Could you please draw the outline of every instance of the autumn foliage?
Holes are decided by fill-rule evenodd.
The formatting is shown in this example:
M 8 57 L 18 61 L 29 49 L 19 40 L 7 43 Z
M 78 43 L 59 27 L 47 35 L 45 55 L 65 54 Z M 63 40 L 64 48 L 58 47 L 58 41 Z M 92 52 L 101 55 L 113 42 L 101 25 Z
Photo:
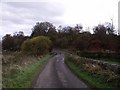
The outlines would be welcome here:
M 60 25 L 57 29 L 52 23 L 48 22 L 37 22 L 35 26 L 33 26 L 32 31 L 33 32 L 29 35 L 31 36 L 24 36 L 24 33 L 22 32 L 14 33 L 14 35 L 7 34 L 3 37 L 2 42 L 3 50 L 7 50 L 12 51 L 10 50 L 17 51 L 22 49 L 20 47 L 24 41 L 25 45 L 21 47 L 25 49 L 23 50 L 26 51 L 24 50 L 28 51 L 32 49 L 30 48 L 35 49 L 35 50 L 31 51 L 34 53 L 39 51 L 36 51 L 39 50 L 41 51 L 39 53 L 44 51 L 44 48 L 45 47 L 47 47 L 48 50 L 48 46 L 44 43 L 42 43 L 43 45 L 44 46 L 43 49 L 39 49 L 39 48 L 36 50 L 36 48 L 35 47 L 39 45 L 41 48 L 41 43 L 38 43 L 39 41 L 39 39 L 34 37 L 42 36 L 49 37 L 49 41 L 50 39 L 52 42 L 52 47 L 59 48 L 68 49 L 74 51 L 85 51 L 110 52 L 120 52 L 120 35 L 118 35 L 115 33 L 116 31 L 114 28 L 113 24 L 110 23 L 106 24 L 100 24 L 96 26 L 94 26 L 91 30 L 94 32 L 92 33 L 91 34 L 90 30 L 86 31 L 83 30 L 83 26 L 79 24 L 77 24 L 74 26 L 64 26 L 64 27 Z M 44 40 L 43 41 L 41 40 L 40 42 L 43 42 Z M 30 39 L 31 40 L 29 40 L 26 39 Z M 24 48 L 25 47 L 26 47 L 26 49 Z M 46 50 L 45 51 L 46 53 Z
M 51 41 L 48 37 L 42 36 L 37 36 L 39 37 L 35 37 L 28 40 L 24 41 L 21 47 L 23 52 L 25 53 L 37 55 L 46 54 L 48 52 L 49 52 L 50 47 L 51 45 Z

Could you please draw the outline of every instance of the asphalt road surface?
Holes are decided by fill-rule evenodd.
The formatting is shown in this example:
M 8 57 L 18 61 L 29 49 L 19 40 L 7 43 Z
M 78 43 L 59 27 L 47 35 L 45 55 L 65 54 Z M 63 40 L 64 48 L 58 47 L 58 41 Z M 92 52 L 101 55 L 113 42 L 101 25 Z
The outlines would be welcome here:
M 64 62 L 64 54 L 58 54 L 56 55 L 50 59 L 43 69 L 42 70 L 37 79 L 33 87 L 34 88 L 88 88 L 86 84 L 85 84 L 74 75 L 68 68 Z

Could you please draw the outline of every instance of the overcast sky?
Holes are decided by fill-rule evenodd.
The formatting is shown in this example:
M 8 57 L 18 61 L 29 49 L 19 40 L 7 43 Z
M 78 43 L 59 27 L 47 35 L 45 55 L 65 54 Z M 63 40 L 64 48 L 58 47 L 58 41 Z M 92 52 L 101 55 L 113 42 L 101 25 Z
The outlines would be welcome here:
M 35 22 L 40 22 L 47 21 L 52 23 L 57 27 L 60 25 L 64 26 L 69 25 L 74 26 L 77 24 L 82 24 L 84 28 L 85 31 L 87 27 L 93 28 L 91 27 L 98 25 L 99 23 L 110 22 L 111 22 L 111 17 L 113 20 L 113 22 L 116 28 L 118 28 L 118 1 L 120 0 L 22 0 L 3 0 L 1 1 L 0 2 L 0 13 L 1 17 L 0 24 L 0 38 L 4 36 L 6 34 L 12 34 L 17 31 L 23 31 L 25 35 L 30 35 L 32 27 L 37 23 Z

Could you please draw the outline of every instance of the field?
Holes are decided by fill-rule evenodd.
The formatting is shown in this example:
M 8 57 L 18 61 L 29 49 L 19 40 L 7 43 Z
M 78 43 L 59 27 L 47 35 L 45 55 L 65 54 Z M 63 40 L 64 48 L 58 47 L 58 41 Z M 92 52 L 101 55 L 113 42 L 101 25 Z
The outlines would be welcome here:
M 97 60 L 108 62 L 112 64 L 120 64 L 120 53 L 115 53 L 111 52 L 113 53 L 103 52 L 87 52 L 83 51 L 85 52 L 79 51 L 76 52 L 77 55 L 82 57 L 91 58 Z

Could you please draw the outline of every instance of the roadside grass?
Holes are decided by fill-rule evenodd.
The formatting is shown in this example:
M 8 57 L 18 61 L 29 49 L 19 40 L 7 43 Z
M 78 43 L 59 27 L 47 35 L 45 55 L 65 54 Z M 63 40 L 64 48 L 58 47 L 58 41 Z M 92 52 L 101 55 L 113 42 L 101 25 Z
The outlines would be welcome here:
M 112 89 L 118 90 L 118 88 L 114 87 L 113 86 L 109 84 L 104 81 L 103 77 L 96 75 L 93 76 L 92 74 L 88 72 L 81 69 L 80 70 L 80 65 L 78 65 L 69 60 L 69 59 L 66 55 L 65 60 L 65 62 L 70 69 L 77 77 L 85 82 L 90 88 L 94 90 L 95 89 L 106 90 L 107 89 L 114 90 Z
M 19 66 L 11 70 L 11 73 L 9 74 L 5 77 L 4 76 L 2 80 L 3 86 L 2 84 L 3 88 L 25 88 L 30 87 L 30 85 L 34 76 L 38 69 L 40 69 L 40 67 L 52 56 L 50 55 L 46 55 L 41 58 L 32 62 L 32 63 L 26 65 L 21 67 Z

